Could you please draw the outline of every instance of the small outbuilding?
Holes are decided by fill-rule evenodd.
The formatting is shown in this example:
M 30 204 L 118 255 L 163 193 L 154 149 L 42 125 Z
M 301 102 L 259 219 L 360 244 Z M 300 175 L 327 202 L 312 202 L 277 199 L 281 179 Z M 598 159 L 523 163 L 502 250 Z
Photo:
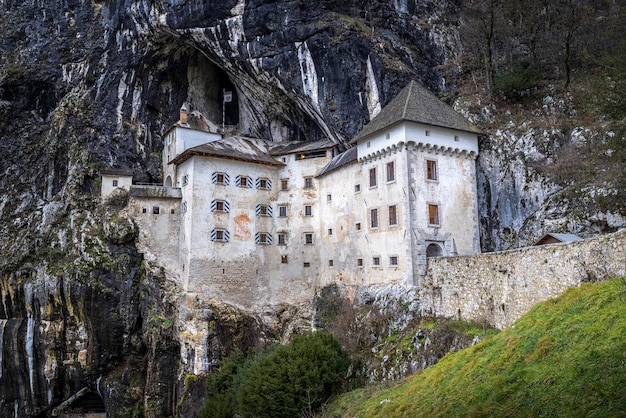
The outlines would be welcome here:
M 104 199 L 110 197 L 117 189 L 122 189 L 129 191 L 132 184 L 133 174 L 132 170 L 116 169 L 112 168 L 101 170 L 101 198 Z
M 581 240 L 582 238 L 578 237 L 577 235 L 565 233 L 547 233 L 540 239 L 534 244 L 535 246 L 540 245 L 552 244 L 557 243 L 568 243 Z

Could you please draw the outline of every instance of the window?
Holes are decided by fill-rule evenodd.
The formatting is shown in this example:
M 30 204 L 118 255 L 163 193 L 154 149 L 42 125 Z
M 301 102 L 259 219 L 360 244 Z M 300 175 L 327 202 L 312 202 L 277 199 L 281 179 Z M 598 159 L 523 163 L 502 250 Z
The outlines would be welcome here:
M 252 188 L 252 182 L 250 178 L 246 176 L 237 176 L 236 179 L 236 184 L 238 187 L 247 188 Z
M 394 182 L 395 180 L 395 165 L 393 161 L 386 164 L 386 170 L 387 182 Z
M 398 266 L 398 257 L 396 256 L 390 256 L 389 259 L 389 264 L 392 266 Z
M 187 210 L 187 202 L 185 201 L 183 201 L 181 205 L 181 212 L 185 213 Z
M 306 268 L 310 267 L 310 262 L 303 262 L 303 267 Z
M 277 245 L 287 245 L 287 233 L 283 232 L 279 232 L 277 235 L 278 240 Z
M 357 258 L 357 267 L 363 267 L 363 259 L 361 258 Z
M 428 206 L 429 218 L 429 224 L 434 225 L 439 225 L 440 220 L 439 219 L 439 212 L 438 205 L 433 204 L 429 204 Z
M 362 230 L 361 229 L 361 224 L 360 222 L 355 224 L 355 229 L 358 231 Z
M 376 266 L 380 266 L 381 262 L 380 264 L 380 257 L 376 256 L 374 257 L 373 258 L 373 265 Z
M 147 208 L 145 207 L 142 208 L 142 213 L 147 213 Z
M 216 212 L 221 212 L 228 213 L 230 208 L 229 209 L 229 204 L 227 201 L 221 200 L 213 200 L 211 203 L 211 211 Z
M 425 136 L 428 136 L 426 137 L 430 136 L 430 131 L 429 130 L 425 130 Z
M 304 240 L 307 245 L 313 244 L 313 233 L 305 233 L 304 236 Z
M 279 212 L 279 217 L 287 217 L 288 212 L 288 208 L 287 205 L 280 205 L 278 206 Z
M 255 240 L 256 244 L 269 245 L 272 243 L 272 236 L 270 233 L 264 232 L 259 232 L 255 234 Z
M 332 200 L 332 196 L 331 194 L 327 194 L 327 202 L 333 201 Z
M 159 206 L 153 206 L 152 213 L 154 214 L 158 214 L 160 213 L 160 209 Z
M 263 204 L 259 204 L 257 205 L 256 206 L 256 211 L 255 211 L 257 216 L 272 217 L 273 213 L 271 206 Z
M 304 188 L 307 189 L 312 189 L 313 187 L 313 178 L 311 177 L 308 177 L 304 178 Z
M 184 175 L 182 179 L 182 186 L 184 186 L 188 185 L 189 177 L 188 175 Z
M 458 142 L 460 139 L 459 135 L 454 135 L 454 141 Z
M 284 191 L 288 190 L 288 179 L 281 179 L 281 190 Z
M 306 216 L 312 216 L 312 206 L 310 205 L 305 205 L 304 210 L 305 217 Z
M 377 186 L 376 169 L 377 168 L 371 168 L 369 171 L 369 187 L 372 188 Z
M 355 193 L 359 193 L 361 190 L 360 184 L 356 184 L 354 187 L 354 191 Z
M 386 134 L 386 139 L 390 139 L 390 134 L 388 131 Z
M 333 267 L 334 263 L 335 262 L 331 259 L 332 260 L 328 260 L 328 263 L 329 267 Z
M 175 209 L 172 208 L 170 211 L 170 214 L 175 214 Z
M 256 181 L 256 188 L 260 190 L 271 190 L 272 186 L 272 183 L 270 179 L 264 178 L 258 178 Z
M 287 264 L 288 262 L 288 256 L 286 255 L 281 255 L 281 264 Z
M 113 180 L 112 183 L 113 187 L 118 187 L 118 180 Z
M 212 175 L 212 181 L 214 184 L 223 185 L 228 185 L 229 183 L 229 178 L 228 174 L 221 172 L 214 172 Z
M 378 223 L 378 210 L 376 209 L 370 209 L 370 227 L 373 228 L 378 228 L 379 224 Z
M 430 180 L 436 180 L 438 179 L 437 174 L 437 162 L 432 160 L 428 160 L 426 161 L 427 171 L 427 179 Z
M 397 205 L 390 205 L 388 208 L 389 222 L 389 226 L 395 226 L 398 224 L 397 209 Z
M 328 228 L 328 235 L 332 235 L 333 234 L 333 230 L 332 228 Z
M 223 229 L 213 229 L 211 233 L 211 239 L 212 241 L 221 242 L 229 242 L 229 233 L 227 230 Z

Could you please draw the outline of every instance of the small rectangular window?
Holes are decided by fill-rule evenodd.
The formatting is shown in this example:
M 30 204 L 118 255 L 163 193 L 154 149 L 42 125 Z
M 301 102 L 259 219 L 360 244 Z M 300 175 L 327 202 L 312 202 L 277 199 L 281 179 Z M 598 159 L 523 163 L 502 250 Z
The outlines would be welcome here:
M 354 187 L 354 189 L 355 193 L 359 193 L 361 190 L 360 184 L 356 184 Z
M 370 227 L 373 228 L 378 228 L 379 224 L 378 223 L 378 210 L 376 209 L 370 209 Z
M 186 211 L 187 213 L 187 201 L 183 201 L 181 205 L 181 212 L 185 213 Z
M 395 226 L 398 224 L 397 211 L 397 206 L 395 205 L 390 205 L 388 208 L 389 222 L 389 226 Z
M 216 200 L 218 199 L 211 201 L 211 211 L 216 212 L 221 212 L 228 213 L 229 211 L 229 204 L 227 201 L 221 200 Z
M 249 179 L 246 177 L 240 177 L 239 187 L 248 187 L 248 183 Z
M 333 234 L 333 230 L 332 228 L 328 228 L 328 235 L 332 235 Z
M 115 187 L 118 187 L 118 180 L 113 180 L 112 184 L 114 188 Z
M 361 229 L 361 224 L 360 222 L 355 224 L 355 229 L 358 231 L 362 230 Z
M 223 229 L 215 229 L 211 231 L 211 239 L 212 241 L 223 242 L 229 242 L 229 233 L 227 230 Z
M 281 190 L 284 191 L 288 190 L 288 179 L 281 179 Z
M 395 164 L 393 161 L 386 164 L 386 168 L 387 182 L 394 182 L 395 180 Z
M 212 181 L 214 184 L 223 185 L 228 185 L 229 183 L 229 178 L 228 174 L 221 172 L 214 172 L 212 175 Z
M 160 213 L 160 209 L 159 206 L 153 206 L 153 208 L 152 213 L 154 214 L 158 214 Z
M 145 207 L 142 208 L 142 213 L 147 213 L 147 208 Z
M 458 142 L 460 140 L 459 135 L 454 135 L 454 141 Z
M 278 245 L 287 245 L 287 234 L 285 233 L 278 233 Z
M 304 236 L 305 240 L 305 244 L 307 244 L 308 245 L 313 244 L 313 233 L 305 233 Z
M 312 216 L 312 206 L 310 205 L 305 205 L 304 210 L 305 208 L 305 216 Z
M 175 209 L 172 208 L 170 211 L 170 214 L 175 214 Z
M 256 206 L 256 210 L 255 211 L 257 216 L 270 217 L 274 214 L 273 213 L 271 206 L 263 204 L 260 204 Z
M 428 160 L 426 161 L 427 171 L 427 179 L 430 180 L 436 180 L 438 179 L 437 172 L 437 162 L 433 160 Z
M 361 258 L 357 258 L 357 267 L 363 267 L 363 259 Z
M 313 187 L 313 178 L 311 177 L 308 177 L 304 178 L 304 188 L 307 189 L 312 189 Z
M 310 262 L 303 262 L 303 267 L 306 268 L 310 267 Z
M 333 201 L 332 200 L 332 196 L 331 194 L 327 194 L 327 202 Z
M 386 135 L 386 139 L 390 139 L 390 137 L 391 137 L 389 132 L 387 132 Z
M 390 256 L 389 259 L 389 264 L 392 266 L 398 266 L 398 257 L 396 256 Z
M 434 225 L 439 225 L 440 221 L 439 216 L 439 212 L 438 205 L 433 204 L 429 204 L 428 206 L 429 218 L 429 224 Z
M 380 264 L 380 257 L 376 256 L 372 258 L 373 262 L 373 265 L 376 266 L 380 266 L 381 262 Z
M 288 256 L 286 255 L 282 255 L 281 258 L 281 263 L 284 264 L 288 264 Z
M 369 171 L 369 187 L 372 188 L 377 186 L 376 168 L 371 168 Z
M 270 179 L 264 178 L 258 178 L 256 184 L 256 188 L 260 190 L 271 190 L 272 188 L 272 183 Z
M 287 217 L 288 212 L 287 208 L 288 209 L 286 205 L 280 205 L 278 206 L 279 210 L 279 217 Z
M 188 185 L 189 177 L 188 175 L 184 175 L 182 179 L 182 186 L 184 186 Z
M 335 262 L 331 259 L 332 260 L 328 260 L 328 263 L 329 267 L 333 267 L 334 263 Z
M 259 244 L 268 245 L 272 243 L 272 235 L 266 232 L 258 232 L 255 237 L 255 240 L 257 244 Z
M 425 130 L 425 136 L 428 136 L 426 137 L 430 136 L 430 131 L 429 130 Z

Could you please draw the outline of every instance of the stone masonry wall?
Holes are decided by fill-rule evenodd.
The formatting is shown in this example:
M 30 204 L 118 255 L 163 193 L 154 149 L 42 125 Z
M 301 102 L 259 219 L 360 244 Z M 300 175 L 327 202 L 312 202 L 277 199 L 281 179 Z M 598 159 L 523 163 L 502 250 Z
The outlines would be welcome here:
M 534 304 L 557 296 L 571 286 L 577 286 L 586 281 L 602 280 L 626 274 L 626 229 L 612 234 L 566 244 L 555 244 L 525 248 L 495 253 L 488 253 L 471 256 L 435 258 L 429 259 L 426 275 L 418 286 L 424 314 L 485 321 L 499 328 L 504 328 L 529 311 Z

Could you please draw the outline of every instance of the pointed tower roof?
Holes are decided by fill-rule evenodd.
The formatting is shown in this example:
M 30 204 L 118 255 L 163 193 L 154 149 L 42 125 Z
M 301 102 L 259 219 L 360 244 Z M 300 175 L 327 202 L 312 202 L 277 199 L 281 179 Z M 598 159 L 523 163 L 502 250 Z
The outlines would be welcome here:
M 482 131 L 424 87 L 415 81 L 411 81 L 400 93 L 385 106 L 380 113 L 371 120 L 357 135 L 352 142 L 356 142 L 361 139 L 397 123 L 404 121 L 414 122 L 480 134 Z

